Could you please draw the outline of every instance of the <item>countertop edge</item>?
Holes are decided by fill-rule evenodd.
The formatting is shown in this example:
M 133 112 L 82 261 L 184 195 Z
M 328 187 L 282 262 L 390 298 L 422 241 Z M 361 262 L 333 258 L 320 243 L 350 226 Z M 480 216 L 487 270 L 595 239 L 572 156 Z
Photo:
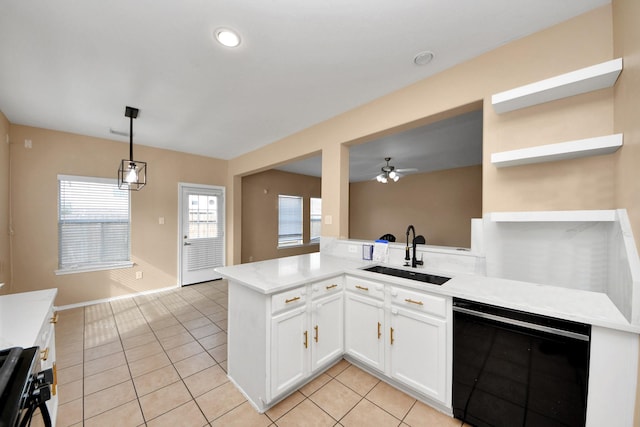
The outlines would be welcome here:
M 445 296 L 466 299 L 512 309 L 589 324 L 594 326 L 626 332 L 640 334 L 640 325 L 633 325 L 626 320 L 606 294 L 492 277 L 421 268 L 417 270 L 452 278 L 443 285 L 433 285 L 362 270 L 364 267 L 382 264 L 377 262 L 348 260 L 328 255 L 316 256 L 326 260 L 330 267 L 325 270 L 315 270 L 291 280 L 273 281 L 268 289 L 256 282 L 256 278 L 247 273 L 246 269 L 238 270 L 244 265 L 224 267 L 215 270 L 223 277 L 264 295 L 273 295 L 306 284 L 345 274 L 371 280 L 383 281 L 385 283 Z M 552 308 L 553 303 L 559 298 L 567 301 L 580 299 L 579 310 L 575 311 Z M 545 305 L 527 304 L 527 293 L 538 298 L 543 297 L 549 302 Z M 605 314 L 600 317 L 590 315 L 593 311 L 587 307 L 597 307 Z M 506 291 L 501 295 L 486 293 L 488 287 Z M 267 265 L 268 261 L 261 261 L 262 265 Z M 299 259 L 308 255 L 294 256 Z M 399 268 L 395 264 L 389 267 Z M 233 274 L 241 271 L 245 274 Z M 515 295 L 519 291 L 523 292 L 519 295 Z

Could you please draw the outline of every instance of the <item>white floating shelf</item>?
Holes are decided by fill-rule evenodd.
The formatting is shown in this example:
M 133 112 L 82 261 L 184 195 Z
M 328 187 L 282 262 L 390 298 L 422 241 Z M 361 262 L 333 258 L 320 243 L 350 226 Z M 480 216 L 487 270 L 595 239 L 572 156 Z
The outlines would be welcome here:
M 538 163 L 572 159 L 613 153 L 619 149 L 623 144 L 623 133 L 605 136 L 552 144 L 496 153 L 491 154 L 491 162 L 498 168 L 524 165 Z
M 568 97 L 613 86 L 622 70 L 622 58 L 612 60 L 564 74 L 493 95 L 492 102 L 495 111 L 499 114 L 543 103 Z
M 492 222 L 613 222 L 618 220 L 616 210 L 576 210 L 572 211 L 539 211 L 517 212 L 495 212 L 487 214 Z

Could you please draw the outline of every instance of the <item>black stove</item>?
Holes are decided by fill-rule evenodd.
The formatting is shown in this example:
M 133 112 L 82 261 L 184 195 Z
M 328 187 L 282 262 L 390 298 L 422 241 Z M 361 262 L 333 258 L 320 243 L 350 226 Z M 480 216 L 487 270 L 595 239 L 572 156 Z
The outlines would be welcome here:
M 51 369 L 40 372 L 38 368 L 39 356 L 39 347 L 33 347 L 25 349 L 18 347 L 0 350 L 0 427 L 19 427 L 29 425 L 35 410 L 39 408 L 41 412 L 45 426 L 51 426 L 51 420 L 45 402 L 50 399 L 51 395 L 50 385 L 53 381 L 53 373 Z

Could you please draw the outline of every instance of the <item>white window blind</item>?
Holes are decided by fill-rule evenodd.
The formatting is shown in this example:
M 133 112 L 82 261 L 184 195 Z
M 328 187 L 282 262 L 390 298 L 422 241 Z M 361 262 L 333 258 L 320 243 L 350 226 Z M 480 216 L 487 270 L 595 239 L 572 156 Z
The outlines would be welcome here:
M 58 179 L 59 185 L 58 220 L 59 269 L 57 273 L 115 268 L 130 264 L 130 192 L 118 189 L 117 180 L 113 179 L 59 175 Z
M 318 242 L 321 236 L 321 212 L 322 198 L 310 198 L 310 242 Z
M 302 197 L 282 195 L 279 195 L 279 207 L 278 216 L 279 220 L 278 237 L 278 247 L 283 247 L 303 244 L 303 227 L 302 216 L 303 212 Z

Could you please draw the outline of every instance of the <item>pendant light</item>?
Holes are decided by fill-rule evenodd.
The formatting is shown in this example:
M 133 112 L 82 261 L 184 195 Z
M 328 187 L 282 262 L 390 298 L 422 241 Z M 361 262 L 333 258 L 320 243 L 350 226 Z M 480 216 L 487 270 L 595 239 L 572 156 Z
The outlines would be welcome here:
M 146 184 L 147 162 L 133 160 L 133 119 L 137 118 L 139 112 L 138 108 L 126 106 L 125 111 L 125 117 L 130 118 L 130 128 L 129 132 L 130 142 L 130 154 L 129 159 L 122 159 L 118 173 L 118 185 L 120 189 L 126 189 L 132 191 L 137 191 L 143 188 Z

